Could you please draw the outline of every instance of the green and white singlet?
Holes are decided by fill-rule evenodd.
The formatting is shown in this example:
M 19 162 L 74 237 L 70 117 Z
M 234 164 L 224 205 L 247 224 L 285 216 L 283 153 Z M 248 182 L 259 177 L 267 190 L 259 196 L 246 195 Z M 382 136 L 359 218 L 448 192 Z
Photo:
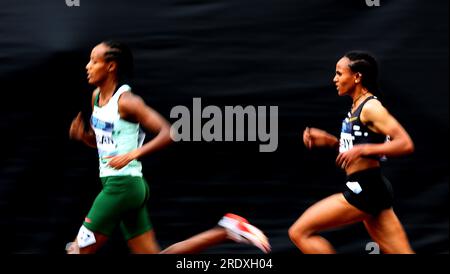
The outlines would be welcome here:
M 142 146 L 146 134 L 141 130 L 138 123 L 134 123 L 121 119 L 118 109 L 118 101 L 121 95 L 125 92 L 131 92 L 130 86 L 126 85 L 122 85 L 109 100 L 107 104 L 101 107 L 98 104 L 100 91 L 97 95 L 94 101 L 94 107 L 91 119 L 91 126 L 95 133 L 99 159 L 99 163 L 100 177 L 115 176 L 142 176 L 142 167 L 141 162 L 134 160 L 129 163 L 124 167 L 120 169 L 114 169 L 108 165 L 109 159 L 104 157 L 120 155 L 130 152 L 137 148 Z

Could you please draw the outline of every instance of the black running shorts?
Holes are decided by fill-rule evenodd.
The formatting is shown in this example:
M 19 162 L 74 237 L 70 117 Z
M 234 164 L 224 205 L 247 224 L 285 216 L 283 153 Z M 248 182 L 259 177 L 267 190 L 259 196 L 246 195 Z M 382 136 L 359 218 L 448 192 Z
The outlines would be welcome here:
M 392 207 L 393 203 L 393 191 L 392 186 L 388 180 L 382 175 L 380 167 L 356 172 L 347 176 L 346 184 L 343 193 L 344 196 L 349 203 L 357 208 L 374 216 L 378 215 L 381 211 Z

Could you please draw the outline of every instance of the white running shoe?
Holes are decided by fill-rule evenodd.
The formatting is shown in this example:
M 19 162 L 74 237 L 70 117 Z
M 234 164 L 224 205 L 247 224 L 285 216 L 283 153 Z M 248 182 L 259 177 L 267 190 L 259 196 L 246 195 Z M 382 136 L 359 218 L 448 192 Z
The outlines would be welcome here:
M 69 242 L 68 244 L 67 242 L 65 249 L 67 254 L 80 254 L 79 248 L 77 243 L 75 242 Z
M 265 253 L 270 253 L 271 249 L 268 239 L 261 230 L 252 225 L 244 218 L 235 214 L 228 213 L 223 216 L 223 218 L 219 221 L 218 225 L 226 229 L 229 238 L 239 243 L 244 243 L 251 244 L 259 248 Z

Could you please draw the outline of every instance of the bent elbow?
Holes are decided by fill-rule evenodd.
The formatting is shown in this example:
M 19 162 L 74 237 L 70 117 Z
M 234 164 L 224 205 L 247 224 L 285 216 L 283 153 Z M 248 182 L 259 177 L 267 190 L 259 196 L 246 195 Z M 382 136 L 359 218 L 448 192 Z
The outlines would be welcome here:
M 165 127 L 162 131 L 162 133 L 164 137 L 165 142 L 168 146 L 169 145 L 174 141 L 172 137 L 172 131 L 170 127 L 166 128 Z
M 406 144 L 404 149 L 406 154 L 410 154 L 414 152 L 415 148 L 415 146 L 413 142 L 411 141 L 413 140 L 409 140 Z

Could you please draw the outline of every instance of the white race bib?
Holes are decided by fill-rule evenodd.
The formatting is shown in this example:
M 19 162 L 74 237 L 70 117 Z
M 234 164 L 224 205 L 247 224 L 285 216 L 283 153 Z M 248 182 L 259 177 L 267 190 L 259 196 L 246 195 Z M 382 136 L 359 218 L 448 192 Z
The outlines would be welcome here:
M 116 150 L 116 146 L 113 140 L 112 135 L 114 124 L 110 122 L 106 122 L 99 119 L 93 116 L 91 120 L 92 125 L 96 136 L 96 140 L 98 152 L 100 157 L 101 158 L 105 156 L 112 156 L 111 154 Z
M 340 138 L 340 142 L 339 151 L 341 153 L 345 152 L 349 150 L 353 147 L 353 136 L 349 133 L 347 133 L 341 132 Z

